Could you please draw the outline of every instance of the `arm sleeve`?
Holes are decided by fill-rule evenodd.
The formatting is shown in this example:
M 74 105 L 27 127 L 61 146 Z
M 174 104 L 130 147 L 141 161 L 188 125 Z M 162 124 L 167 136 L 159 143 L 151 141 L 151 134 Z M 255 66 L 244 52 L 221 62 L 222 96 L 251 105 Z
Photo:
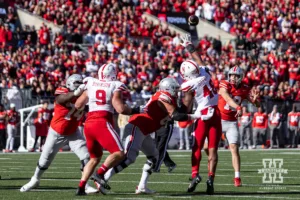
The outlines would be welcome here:
M 183 113 L 179 113 L 178 110 L 175 110 L 172 114 L 172 119 L 176 121 L 185 121 L 189 120 L 189 118 L 188 114 Z

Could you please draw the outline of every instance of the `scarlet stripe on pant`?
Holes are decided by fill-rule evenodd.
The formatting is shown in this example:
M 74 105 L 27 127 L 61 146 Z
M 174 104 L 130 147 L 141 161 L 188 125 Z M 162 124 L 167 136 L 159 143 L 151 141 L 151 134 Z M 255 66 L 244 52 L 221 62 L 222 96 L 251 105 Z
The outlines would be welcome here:
M 112 153 L 119 151 L 123 151 L 123 147 L 120 139 L 119 136 L 109 122 L 104 120 L 100 121 L 96 120 L 98 121 L 87 121 L 85 124 L 84 131 L 86 138 L 87 147 L 91 158 L 97 158 L 102 156 L 103 152 L 103 148 Z

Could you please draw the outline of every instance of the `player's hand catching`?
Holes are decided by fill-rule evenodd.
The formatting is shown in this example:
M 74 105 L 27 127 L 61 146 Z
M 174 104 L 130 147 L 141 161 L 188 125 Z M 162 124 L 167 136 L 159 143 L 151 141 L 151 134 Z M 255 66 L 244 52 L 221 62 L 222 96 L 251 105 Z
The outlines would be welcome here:
M 81 84 L 74 92 L 74 96 L 76 96 L 76 97 L 81 95 L 83 92 L 85 88 L 85 84 Z
M 192 44 L 191 40 L 191 36 L 188 34 L 184 34 L 186 35 L 183 35 L 180 37 L 182 41 L 183 42 L 179 44 L 183 46 L 183 47 L 187 47 L 188 44 Z

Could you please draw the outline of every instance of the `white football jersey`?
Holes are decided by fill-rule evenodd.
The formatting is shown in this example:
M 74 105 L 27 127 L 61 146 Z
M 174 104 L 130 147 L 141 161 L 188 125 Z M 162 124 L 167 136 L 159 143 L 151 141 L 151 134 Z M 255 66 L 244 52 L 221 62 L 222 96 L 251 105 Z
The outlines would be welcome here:
M 210 74 L 206 71 L 205 67 L 199 67 L 200 72 L 199 70 L 200 75 L 199 77 L 185 82 L 181 84 L 181 90 L 184 92 L 193 91 L 195 92 L 194 97 L 197 103 L 197 111 L 200 111 L 208 107 L 216 106 L 218 103 L 218 93 L 216 89 L 215 89 L 211 80 L 211 78 Z
M 101 81 L 97 79 L 93 78 L 89 78 L 85 88 L 87 91 L 89 100 L 88 101 L 89 108 L 89 112 L 98 111 L 107 111 L 113 113 L 114 109 L 112 105 L 112 101 L 113 93 L 117 91 L 125 91 L 128 89 L 127 88 L 122 82 L 118 81 Z

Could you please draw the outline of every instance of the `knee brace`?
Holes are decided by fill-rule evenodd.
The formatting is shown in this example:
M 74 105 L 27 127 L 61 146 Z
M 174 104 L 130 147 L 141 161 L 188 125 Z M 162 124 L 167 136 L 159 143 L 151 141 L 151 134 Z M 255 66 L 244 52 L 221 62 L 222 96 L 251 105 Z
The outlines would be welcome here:
M 88 163 L 90 158 L 85 158 L 85 159 L 80 161 L 81 163 L 80 171 L 84 172 L 83 171 L 83 170 L 86 164 Z
M 153 169 L 155 169 L 158 162 L 158 155 L 156 156 L 150 156 L 146 158 L 148 159 L 144 165 L 143 170 L 144 171 L 149 173 L 150 174 L 152 173 Z
M 125 159 L 120 163 L 116 166 L 114 168 L 115 172 L 118 173 L 129 166 L 130 165 L 135 162 L 136 158 L 132 159 L 134 158 L 129 159 L 131 158 L 126 157 L 126 159 Z

